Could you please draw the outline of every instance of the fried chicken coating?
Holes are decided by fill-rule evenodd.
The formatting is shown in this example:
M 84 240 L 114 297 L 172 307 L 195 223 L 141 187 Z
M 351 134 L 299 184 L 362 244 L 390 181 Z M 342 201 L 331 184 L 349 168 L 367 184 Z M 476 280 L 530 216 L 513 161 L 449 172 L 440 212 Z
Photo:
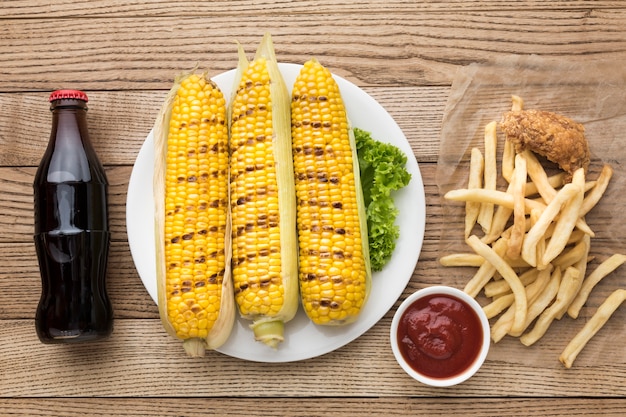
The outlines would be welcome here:
M 567 117 L 550 112 L 530 109 L 529 110 L 511 111 L 504 113 L 500 125 L 501 130 L 505 133 L 507 139 L 514 143 L 517 153 L 528 149 L 559 165 L 560 168 L 567 172 L 566 181 L 571 181 L 572 174 L 579 168 L 584 168 L 586 174 L 590 161 L 590 153 L 588 143 L 584 133 L 584 126 Z

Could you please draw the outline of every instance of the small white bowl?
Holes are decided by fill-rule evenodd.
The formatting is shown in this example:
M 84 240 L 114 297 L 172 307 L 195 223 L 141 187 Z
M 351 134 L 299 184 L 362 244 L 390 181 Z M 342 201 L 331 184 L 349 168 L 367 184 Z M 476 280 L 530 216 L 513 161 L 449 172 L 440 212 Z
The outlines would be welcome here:
M 457 288 L 445 286 L 432 286 L 420 290 L 412 294 L 403 301 L 395 313 L 391 324 L 390 337 L 393 354 L 399 364 L 406 373 L 418 381 L 431 386 L 439 387 L 443 387 L 455 385 L 465 381 L 477 372 L 484 362 L 489 350 L 490 344 L 490 328 L 488 320 L 484 312 L 479 304 L 476 300 Z M 479 351 L 473 363 L 459 373 L 448 377 L 433 377 L 422 374 L 413 368 L 404 357 L 400 349 L 397 336 L 399 323 L 403 315 L 410 306 L 418 300 L 426 296 L 436 295 L 440 294 L 444 296 L 451 296 L 462 301 L 474 310 L 479 319 L 482 331 L 482 338 L 479 339 L 481 343 Z

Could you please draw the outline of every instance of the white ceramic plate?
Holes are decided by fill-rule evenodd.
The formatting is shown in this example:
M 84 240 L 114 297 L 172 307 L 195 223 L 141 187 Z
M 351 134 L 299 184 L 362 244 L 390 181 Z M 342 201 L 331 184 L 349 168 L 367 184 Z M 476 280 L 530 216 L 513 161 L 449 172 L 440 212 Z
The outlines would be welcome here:
M 417 162 L 409 144 L 400 128 L 380 104 L 358 87 L 342 78 L 335 76 L 341 90 L 352 125 L 370 132 L 378 140 L 391 142 L 408 156 L 407 170 L 413 175 L 409 185 L 396 193 L 393 197 L 400 212 L 396 222 L 400 227 L 400 236 L 391 260 L 382 271 L 373 274 L 371 293 L 368 301 L 356 322 L 342 327 L 323 327 L 312 324 L 301 309 L 293 320 L 286 324 L 284 341 L 276 351 L 254 340 L 249 321 L 238 319 L 228 340 L 218 351 L 229 356 L 257 362 L 287 362 L 308 359 L 336 350 L 362 335 L 382 318 L 390 309 L 401 295 L 409 281 L 416 265 L 423 242 L 425 222 L 425 199 L 422 179 Z M 154 244 L 152 179 L 153 171 L 153 136 L 150 132 L 138 155 L 130 178 L 126 207 L 128 239 L 132 256 L 142 282 L 153 300 L 157 299 Z M 212 78 L 222 90 L 225 96 L 229 98 L 234 76 L 234 69 Z M 280 63 L 280 68 L 287 85 L 292 86 L 302 65 Z

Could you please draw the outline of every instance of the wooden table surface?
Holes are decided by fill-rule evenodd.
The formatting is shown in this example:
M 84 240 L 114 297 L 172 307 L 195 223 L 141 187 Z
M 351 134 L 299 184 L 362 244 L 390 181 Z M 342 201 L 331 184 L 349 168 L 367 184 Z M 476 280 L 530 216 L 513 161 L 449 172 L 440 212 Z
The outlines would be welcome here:
M 191 1 L 139 0 L 116 2 L 111 0 L 67 1 L 14 0 L 2 2 L 0 17 L 0 319 L 0 415 L 82 416 L 87 415 L 120 416 L 283 415 L 287 416 L 418 415 L 517 416 L 626 415 L 626 363 L 585 357 L 567 371 L 556 359 L 563 345 L 552 338 L 540 347 L 555 360 L 528 361 L 519 342 L 510 339 L 493 346 L 483 368 L 469 381 L 448 389 L 429 388 L 410 379 L 394 361 L 388 338 L 391 317 L 401 300 L 416 289 L 442 281 L 433 271 L 437 267 L 439 232 L 443 219 L 435 176 L 442 118 L 455 73 L 460 67 L 513 54 L 559 57 L 572 62 L 626 56 L 626 3 L 619 1 L 416 1 L 412 0 L 328 1 Z M 266 30 L 272 33 L 280 62 L 302 63 L 312 56 L 377 99 L 401 126 L 418 160 L 426 193 L 426 231 L 420 257 L 409 284 L 392 309 L 364 335 L 340 349 L 313 359 L 281 364 L 244 361 L 211 351 L 202 360 L 185 358 L 178 342 L 166 335 L 159 320 L 157 308 L 143 286 L 130 254 L 125 225 L 127 188 L 135 159 L 175 74 L 198 65 L 209 67 L 211 76 L 236 67 L 235 39 L 252 52 Z M 33 241 L 32 179 L 49 137 L 50 121 L 47 98 L 51 90 L 62 88 L 84 89 L 90 96 L 88 120 L 94 145 L 107 170 L 110 183 L 110 219 L 113 235 L 107 283 L 115 311 L 115 331 L 107 341 L 77 346 L 52 346 L 40 344 L 34 331 L 34 315 L 41 288 Z M 616 317 L 623 327 L 624 311 Z M 619 350 L 625 341 L 613 340 Z

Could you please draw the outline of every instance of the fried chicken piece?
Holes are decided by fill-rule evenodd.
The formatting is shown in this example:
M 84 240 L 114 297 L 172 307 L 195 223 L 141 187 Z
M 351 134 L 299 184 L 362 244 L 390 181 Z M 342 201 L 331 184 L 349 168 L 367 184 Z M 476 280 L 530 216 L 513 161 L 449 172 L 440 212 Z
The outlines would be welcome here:
M 584 133 L 584 126 L 564 116 L 547 111 L 531 110 L 505 112 L 500 123 L 500 127 L 507 137 L 515 146 L 517 153 L 528 149 L 559 165 L 560 168 L 567 172 L 566 181 L 571 181 L 572 174 L 579 168 L 584 168 L 586 174 L 590 161 L 590 153 L 588 143 Z

